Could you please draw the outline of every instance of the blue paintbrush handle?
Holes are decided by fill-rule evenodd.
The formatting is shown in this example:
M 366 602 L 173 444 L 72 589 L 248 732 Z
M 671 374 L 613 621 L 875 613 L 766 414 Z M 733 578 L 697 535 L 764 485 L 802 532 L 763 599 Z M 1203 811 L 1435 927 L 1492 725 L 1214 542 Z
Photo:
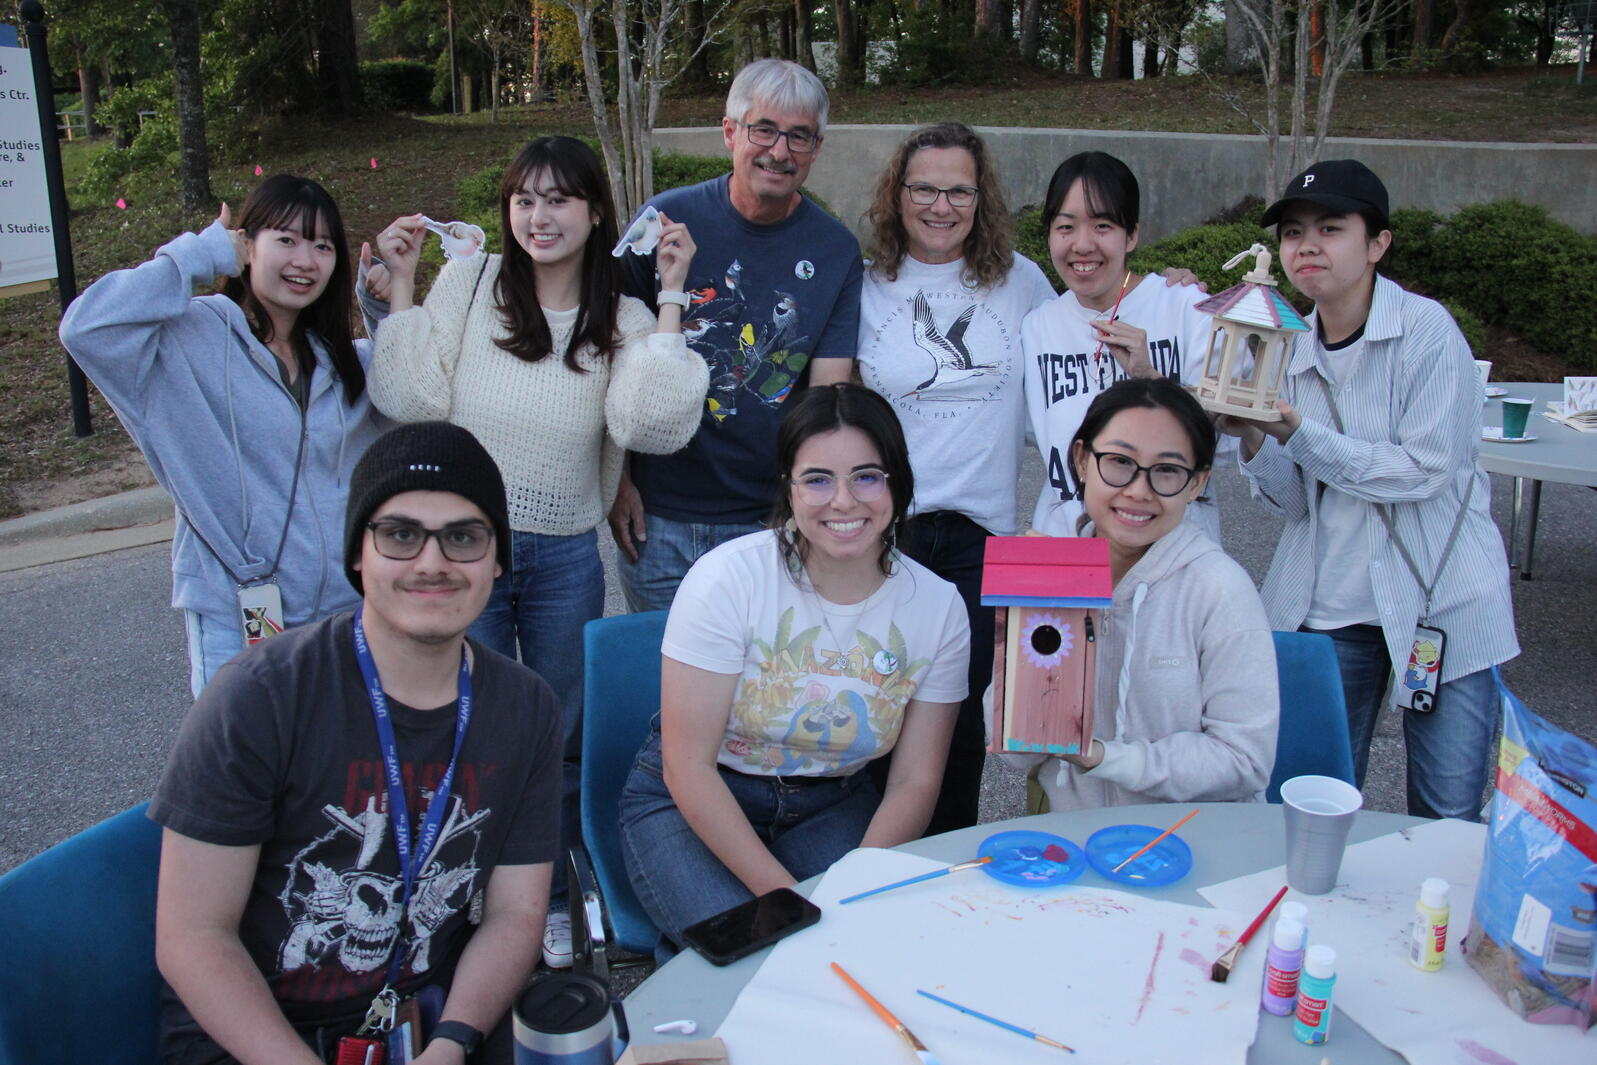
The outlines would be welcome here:
M 917 994 L 976 1018 L 1029 1038 L 1036 1039 L 1037 1033 L 954 1002 L 926 991 L 917 989 Z
M 945 868 L 907 879 L 874 888 L 839 900 L 839 904 L 848 904 L 880 893 L 947 875 L 951 872 L 953 868 Z

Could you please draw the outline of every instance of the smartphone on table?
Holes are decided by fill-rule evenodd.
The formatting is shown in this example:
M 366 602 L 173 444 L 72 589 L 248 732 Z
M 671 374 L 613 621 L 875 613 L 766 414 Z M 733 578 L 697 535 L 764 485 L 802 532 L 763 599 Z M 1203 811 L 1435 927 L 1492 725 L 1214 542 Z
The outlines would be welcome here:
M 822 914 L 817 906 L 790 888 L 778 888 L 683 929 L 683 940 L 715 965 L 724 966 L 777 942 L 786 936 L 815 924 Z

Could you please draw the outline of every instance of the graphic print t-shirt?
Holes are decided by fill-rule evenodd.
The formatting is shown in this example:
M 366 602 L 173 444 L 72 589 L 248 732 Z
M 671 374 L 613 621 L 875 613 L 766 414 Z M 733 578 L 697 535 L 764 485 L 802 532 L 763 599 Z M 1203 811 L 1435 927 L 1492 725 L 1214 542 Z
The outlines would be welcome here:
M 970 633 L 966 612 L 954 586 L 908 558 L 895 558 L 892 575 L 865 601 L 847 606 L 823 602 L 800 570 L 797 582 L 789 576 L 773 530 L 737 538 L 705 554 L 685 576 L 671 608 L 662 648 L 664 656 L 710 672 L 740 676 L 717 761 L 722 765 L 747 774 L 839 776 L 850 774 L 894 747 L 909 700 L 958 703 L 966 696 Z
M 1068 290 L 1027 317 L 1022 326 L 1022 341 L 1026 359 L 1025 394 L 1029 420 L 1046 468 L 1046 478 L 1033 518 L 1034 529 L 1052 536 L 1075 536 L 1082 507 L 1082 488 L 1069 461 L 1069 446 L 1093 399 L 1114 382 L 1127 376 L 1106 348 L 1100 359 L 1095 357 L 1099 337 L 1090 323 L 1109 314 L 1083 307 Z M 1151 364 L 1158 373 L 1192 386 L 1198 382 L 1213 317 L 1195 308 L 1208 295 L 1195 286 L 1167 286 L 1163 277 L 1149 274 L 1123 297 L 1118 318 L 1146 331 Z M 1188 508 L 1189 520 L 1199 520 L 1218 543 L 1218 521 L 1211 504 Z
M 853 357 L 856 348 L 862 262 L 857 242 L 842 224 L 806 199 L 787 219 L 767 226 L 748 222 L 731 205 L 726 177 L 660 194 L 649 202 L 673 221 L 686 223 L 697 249 L 685 284 L 691 303 L 682 320 L 687 343 L 710 365 L 710 383 L 699 431 L 685 448 L 669 456 L 633 454 L 631 475 L 648 511 L 676 521 L 724 524 L 758 521 L 769 512 L 776 487 L 775 440 L 786 402 L 813 357 Z M 623 255 L 623 291 L 655 307 L 654 256 Z
M 261 845 L 257 870 L 240 923 L 240 938 L 292 1024 L 320 1024 L 362 1012 L 383 984 L 393 947 L 403 942 L 402 989 L 448 980 L 469 932 L 471 904 L 497 865 L 551 862 L 557 854 L 561 738 L 559 710 L 547 685 L 530 671 L 474 644 L 473 711 L 434 855 L 418 876 L 402 926 L 400 872 L 379 741 L 353 649 L 351 614 L 294 629 L 245 653 L 217 673 L 187 717 L 151 806 L 150 817 L 183 836 L 225 846 Z M 451 755 L 456 719 L 454 705 L 424 711 L 390 704 L 412 829 L 415 833 Z M 163 1006 L 164 1038 L 201 1037 L 174 995 Z
M 1008 277 L 993 289 L 971 288 L 962 278 L 964 260 L 931 266 L 906 257 L 892 282 L 867 269 L 862 290 L 858 364 L 863 382 L 893 405 L 905 432 L 916 483 L 915 512 L 958 511 L 997 535 L 1016 532 L 1015 493 L 1024 438 L 1023 374 L 1020 325 L 1030 311 L 1054 297 L 1054 291 L 1036 264 L 1016 253 Z

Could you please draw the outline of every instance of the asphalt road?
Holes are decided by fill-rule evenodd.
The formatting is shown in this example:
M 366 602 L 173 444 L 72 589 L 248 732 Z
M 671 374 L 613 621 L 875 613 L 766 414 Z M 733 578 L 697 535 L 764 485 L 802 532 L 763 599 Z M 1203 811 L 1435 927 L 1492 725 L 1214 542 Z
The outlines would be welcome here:
M 149 796 L 189 701 L 181 617 L 167 606 L 170 582 L 167 544 L 161 544 L 0 575 L 0 756 L 0 872 L 72 834 Z M 1591 590 L 1597 587 L 1597 559 L 1592 533 L 1597 520 L 1597 492 L 1550 483 L 1544 489 L 1535 581 L 1512 581 L 1523 654 L 1504 669 L 1508 682 L 1532 708 L 1561 726 L 1597 743 L 1591 681 L 1597 674 L 1597 611 Z M 1238 474 L 1218 476 L 1226 549 L 1260 579 L 1278 534 L 1278 525 L 1246 497 Z M 1397 718 L 1389 714 L 1377 736 L 1365 801 L 1372 809 L 1402 809 L 1402 752 Z M 989 764 L 984 790 L 983 820 L 996 820 L 1023 812 L 1020 779 Z M 1503 530 L 1508 528 L 1510 480 L 1494 478 L 1494 511 Z M 1020 492 L 1026 514 L 1041 472 L 1032 462 Z M 612 583 L 608 612 L 622 609 Z

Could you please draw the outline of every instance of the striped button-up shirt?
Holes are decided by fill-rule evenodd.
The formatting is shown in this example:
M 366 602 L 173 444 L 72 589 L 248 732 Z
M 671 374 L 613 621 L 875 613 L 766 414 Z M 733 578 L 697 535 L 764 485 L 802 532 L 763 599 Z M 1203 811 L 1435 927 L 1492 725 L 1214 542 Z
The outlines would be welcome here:
M 1316 542 L 1320 485 L 1330 486 L 1369 504 L 1363 530 L 1368 542 L 1371 586 L 1389 654 L 1399 675 L 1406 668 L 1416 626 L 1424 611 L 1424 596 L 1374 507 L 1386 504 L 1400 537 L 1426 581 L 1431 580 L 1472 478 L 1468 509 L 1451 554 L 1434 588 L 1428 622 L 1447 634 L 1441 680 L 1448 681 L 1513 658 L 1518 652 L 1503 541 L 1490 513 L 1491 485 L 1477 458 L 1483 396 L 1468 344 L 1442 306 L 1378 276 L 1361 354 L 1340 388 L 1322 360 L 1315 315 L 1309 319 L 1313 330 L 1297 339 L 1282 389 L 1304 421 L 1284 445 L 1269 437 L 1252 459 L 1241 464 L 1256 497 L 1287 519 L 1261 593 L 1274 629 L 1295 630 L 1307 617 L 1316 579 Z M 1333 391 L 1346 432 L 1337 432 L 1326 389 Z

